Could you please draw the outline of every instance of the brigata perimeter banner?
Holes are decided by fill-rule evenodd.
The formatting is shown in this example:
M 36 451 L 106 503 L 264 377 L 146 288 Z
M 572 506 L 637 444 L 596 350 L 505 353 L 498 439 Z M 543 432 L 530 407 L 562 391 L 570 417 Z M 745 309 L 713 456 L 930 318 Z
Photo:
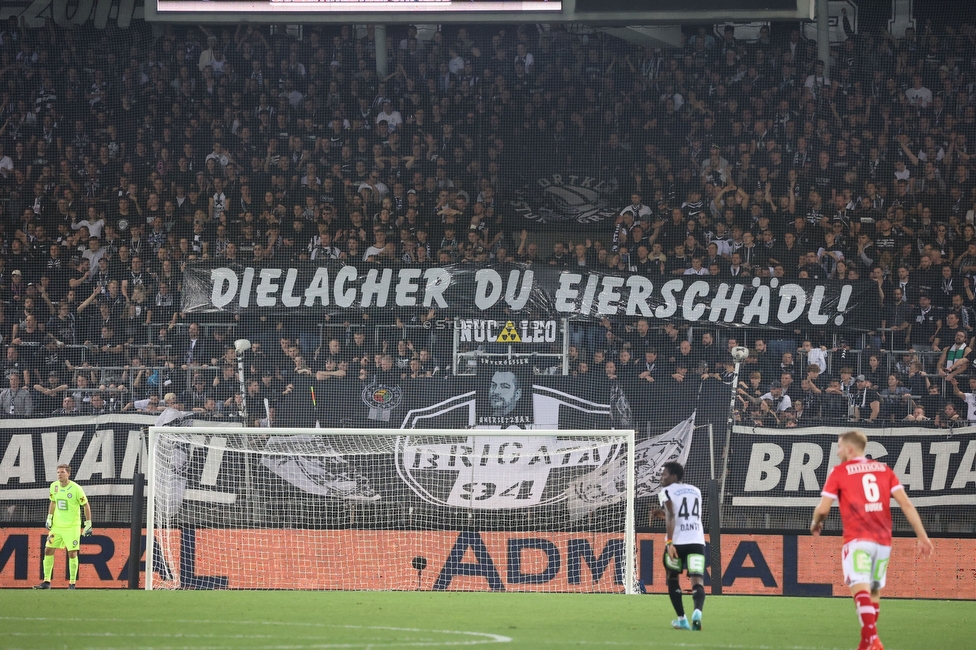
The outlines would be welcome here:
M 156 563 L 156 582 L 187 588 L 472 591 L 623 591 L 623 536 L 604 533 L 353 530 L 254 530 L 174 529 L 156 531 L 178 555 Z M 842 583 L 839 537 L 783 535 L 722 535 L 723 593 L 801 596 L 845 596 L 850 592 Z M 976 579 L 971 562 L 976 553 L 976 539 L 936 538 L 934 559 L 924 560 L 917 558 L 914 538 L 895 538 L 885 595 L 905 598 L 976 599 Z M 81 538 L 78 585 L 83 588 L 125 588 L 130 530 L 96 528 L 94 536 Z M 0 588 L 29 588 L 41 579 L 41 560 L 47 532 L 43 527 L 0 529 Z M 661 558 L 664 547 L 663 533 L 637 535 L 638 575 L 650 593 L 665 593 L 665 578 Z M 67 585 L 67 565 L 59 559 L 52 584 L 56 589 Z M 425 558 L 427 567 L 418 574 L 413 559 Z M 294 549 L 303 549 L 312 556 L 303 561 Z M 141 573 L 145 571 L 145 539 L 143 535 Z M 705 574 L 706 588 L 711 585 L 710 575 Z
M 215 266 L 203 263 L 189 266 L 183 275 L 182 310 L 190 315 L 217 312 L 293 314 L 298 316 L 410 311 L 434 309 L 439 317 L 505 316 L 505 320 L 543 317 L 591 321 L 621 316 L 635 316 L 661 321 L 709 322 L 718 326 L 762 326 L 768 328 L 823 327 L 868 328 L 875 326 L 876 310 L 863 309 L 856 323 L 849 315 L 856 309 L 877 304 L 877 287 L 869 282 L 783 282 L 778 279 L 729 281 L 693 276 L 651 278 L 635 274 L 610 274 L 572 266 L 562 269 L 543 265 L 499 264 L 480 266 L 466 264 L 424 267 L 406 265 L 390 267 L 332 261 L 322 264 L 308 262 L 287 266 Z
M 735 513 L 748 514 L 748 509 L 771 508 L 810 509 L 819 503 L 821 490 L 830 469 L 837 464 L 837 438 L 850 427 L 813 427 L 791 430 L 759 428 L 735 427 L 731 442 L 732 464 L 726 489 Z M 912 427 L 879 430 L 866 429 L 869 440 L 865 455 L 889 465 L 895 471 L 915 505 L 929 515 L 936 514 L 948 525 L 955 507 L 976 505 L 976 427 L 948 429 L 928 429 Z

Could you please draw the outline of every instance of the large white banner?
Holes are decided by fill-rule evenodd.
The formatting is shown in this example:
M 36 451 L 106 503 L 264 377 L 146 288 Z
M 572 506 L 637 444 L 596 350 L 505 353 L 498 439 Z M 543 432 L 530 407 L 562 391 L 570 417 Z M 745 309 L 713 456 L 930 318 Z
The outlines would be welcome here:
M 725 281 L 697 276 L 651 278 L 636 274 L 614 274 L 543 266 L 533 267 L 511 263 L 482 266 L 456 264 L 433 267 L 377 268 L 369 265 L 332 262 L 276 267 L 232 266 L 218 267 L 205 263 L 191 264 L 185 269 L 181 311 L 190 314 L 220 312 L 294 313 L 302 315 L 344 314 L 347 319 L 358 313 L 419 307 L 436 309 L 440 315 L 482 318 L 490 311 L 504 309 L 515 323 L 544 314 L 549 321 L 561 319 L 600 321 L 605 318 L 635 316 L 657 321 L 709 322 L 719 326 L 748 326 L 791 330 L 800 325 L 860 327 L 867 325 L 846 320 L 859 307 L 876 301 L 877 288 L 869 282 L 780 282 L 779 278 Z

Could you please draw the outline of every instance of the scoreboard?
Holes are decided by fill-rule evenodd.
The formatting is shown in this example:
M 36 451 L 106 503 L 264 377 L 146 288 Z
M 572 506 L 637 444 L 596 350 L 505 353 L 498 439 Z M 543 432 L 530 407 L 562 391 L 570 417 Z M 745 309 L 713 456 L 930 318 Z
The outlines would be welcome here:
M 145 0 L 145 19 L 152 21 L 219 23 L 375 23 L 379 24 L 504 22 L 537 23 L 567 22 L 604 25 L 618 25 L 771 21 L 776 20 L 812 20 L 814 0 L 683 0 L 678 3 L 667 0 L 321 0 Z

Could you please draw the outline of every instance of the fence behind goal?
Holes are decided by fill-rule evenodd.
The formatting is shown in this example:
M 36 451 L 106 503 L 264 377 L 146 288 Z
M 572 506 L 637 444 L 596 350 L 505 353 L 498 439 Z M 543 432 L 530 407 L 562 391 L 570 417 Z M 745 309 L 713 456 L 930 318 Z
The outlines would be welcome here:
M 484 590 L 632 592 L 635 584 L 634 535 L 635 464 L 633 431 L 504 431 L 265 429 L 218 430 L 205 428 L 155 427 L 150 429 L 147 562 L 147 588 L 329 589 L 410 590 Z

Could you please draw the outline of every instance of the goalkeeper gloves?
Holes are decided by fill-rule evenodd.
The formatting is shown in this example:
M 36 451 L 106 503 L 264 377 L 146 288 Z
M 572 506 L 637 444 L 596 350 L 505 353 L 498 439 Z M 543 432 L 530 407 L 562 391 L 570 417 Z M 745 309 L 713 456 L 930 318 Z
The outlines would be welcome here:
M 49 514 L 46 519 L 46 527 L 49 531 L 52 528 L 53 524 L 53 515 Z
M 91 536 L 92 532 L 92 523 L 89 519 L 84 522 L 83 535 L 86 536 Z

